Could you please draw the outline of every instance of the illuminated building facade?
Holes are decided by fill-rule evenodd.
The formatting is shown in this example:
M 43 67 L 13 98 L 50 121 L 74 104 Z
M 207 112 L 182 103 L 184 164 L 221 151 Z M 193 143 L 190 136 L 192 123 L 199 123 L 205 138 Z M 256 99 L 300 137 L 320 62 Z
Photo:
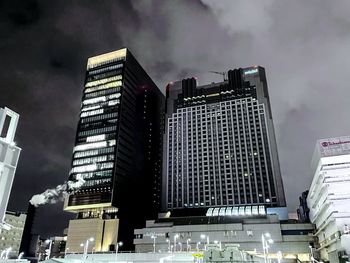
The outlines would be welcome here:
M 2 228 L 10 228 L 4 221 L 5 215 L 10 194 L 17 165 L 21 149 L 15 145 L 14 139 L 19 117 L 19 115 L 13 111 L 5 107 L 6 108 L 0 108 L 0 234 Z
M 309 210 L 310 208 L 310 221 L 316 225 L 316 235 L 318 239 L 318 245 L 316 248 L 320 253 L 322 261 L 336 262 L 342 262 L 346 254 L 350 255 L 350 183 L 350 136 L 339 137 L 319 140 L 316 145 L 312 161 L 312 167 L 314 175 L 307 199 Z
M 162 114 L 164 106 L 164 96 L 127 48 L 94 57 L 88 59 L 86 77 L 78 126 L 69 180 L 84 179 L 85 183 L 79 190 L 73 193 L 66 199 L 65 210 L 77 212 L 77 220 L 71 220 L 68 231 L 67 247 L 74 251 L 82 250 L 78 245 L 85 240 L 77 239 L 95 237 L 95 251 L 113 250 L 118 235 L 118 240 L 124 243 L 121 249 L 132 250 L 133 229 L 144 224 L 146 218 L 155 218 L 159 209 L 160 197 L 161 164 L 162 148 Z M 84 232 L 86 237 L 79 236 Z
M 222 82 L 199 86 L 195 78 L 186 79 L 169 84 L 166 93 L 166 129 L 163 168 L 164 197 L 166 201 L 163 210 L 172 210 L 173 214 L 185 211 L 205 211 L 209 208 L 233 206 L 234 207 L 255 205 L 255 211 L 259 206 L 274 207 L 286 207 L 285 198 L 280 169 L 265 71 L 263 67 L 251 67 L 229 70 L 226 75 L 227 79 Z

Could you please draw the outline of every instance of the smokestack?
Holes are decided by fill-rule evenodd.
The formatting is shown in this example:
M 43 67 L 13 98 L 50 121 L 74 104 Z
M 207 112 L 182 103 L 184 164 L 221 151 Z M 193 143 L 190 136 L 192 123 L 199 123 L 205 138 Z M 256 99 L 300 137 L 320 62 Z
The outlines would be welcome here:
M 36 256 L 36 244 L 33 244 L 33 236 L 32 230 L 34 222 L 36 211 L 36 207 L 30 203 L 28 205 L 27 215 L 24 228 L 19 252 L 23 252 L 24 254 L 23 258 L 35 258 Z

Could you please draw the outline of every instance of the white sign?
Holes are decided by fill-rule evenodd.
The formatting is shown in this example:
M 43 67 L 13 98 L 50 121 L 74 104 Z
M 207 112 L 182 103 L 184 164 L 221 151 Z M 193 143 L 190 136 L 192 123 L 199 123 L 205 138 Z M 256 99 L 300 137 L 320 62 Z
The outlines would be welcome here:
M 244 75 L 249 75 L 253 74 L 258 73 L 258 69 L 256 68 L 254 69 L 250 69 L 244 72 Z
M 333 156 L 341 155 L 350 154 L 350 136 L 344 136 L 342 137 L 338 137 L 334 138 L 324 139 L 318 141 L 318 145 L 322 157 Z

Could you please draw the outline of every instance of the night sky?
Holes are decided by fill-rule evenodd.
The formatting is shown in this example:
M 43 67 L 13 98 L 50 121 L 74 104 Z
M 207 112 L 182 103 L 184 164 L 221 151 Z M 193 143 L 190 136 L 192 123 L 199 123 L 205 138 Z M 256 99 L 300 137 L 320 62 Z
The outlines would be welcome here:
M 350 68 L 349 58 L 350 46 L 350 1 L 302 0 L 295 1 L 281 0 L 208 0 L 110 1 L 70 1 L 0 0 L 0 107 L 6 106 L 21 114 L 16 139 L 22 150 L 9 204 L 9 211 L 26 210 L 27 204 L 32 195 L 61 183 L 67 179 L 70 168 L 71 157 L 81 98 L 87 58 L 127 46 L 162 90 L 168 82 L 195 75 L 201 84 L 222 79 L 208 71 L 225 71 L 231 68 L 260 65 L 266 68 L 282 171 L 289 210 L 295 211 L 298 195 L 309 187 L 312 177 L 310 162 L 316 139 L 350 134 L 349 108 L 350 88 L 349 84 Z M 61 235 L 64 227 L 68 227 L 68 219 L 73 215 L 62 212 L 62 203 L 40 207 L 34 231 L 42 235 Z

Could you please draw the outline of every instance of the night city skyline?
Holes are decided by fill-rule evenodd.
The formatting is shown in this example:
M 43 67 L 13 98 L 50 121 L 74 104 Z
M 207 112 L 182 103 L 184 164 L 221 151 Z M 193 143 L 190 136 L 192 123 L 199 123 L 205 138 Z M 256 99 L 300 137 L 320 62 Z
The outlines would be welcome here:
M 295 212 L 299 194 L 310 187 L 313 174 L 310 165 L 314 145 L 318 139 L 350 134 L 350 123 L 346 120 L 350 112 L 347 99 L 350 95 L 347 83 L 350 67 L 346 56 L 350 42 L 350 19 L 347 13 L 350 3 L 346 1 L 337 1 L 337 5 L 324 1 L 249 1 L 237 1 L 236 6 L 226 5 L 229 1 L 220 2 L 207 0 L 197 1 L 106 1 L 99 3 L 92 1 L 60 1 L 50 2 L 29 0 L 25 2 L 19 1 L 0 2 L 0 33 L 3 37 L 0 46 L 0 55 L 3 67 L 0 73 L 0 107 L 8 107 L 20 115 L 16 136 L 17 145 L 22 148 L 8 207 L 10 211 L 25 211 L 31 197 L 68 180 L 85 74 L 87 58 L 125 47 L 129 48 L 164 94 L 166 85 L 172 81 L 194 76 L 198 78 L 200 84 L 222 81 L 222 77 L 209 71 L 226 71 L 232 68 L 260 65 L 266 69 L 282 175 L 289 211 Z M 39 207 L 34 231 L 44 236 L 60 235 L 72 216 L 62 211 L 63 202 Z

